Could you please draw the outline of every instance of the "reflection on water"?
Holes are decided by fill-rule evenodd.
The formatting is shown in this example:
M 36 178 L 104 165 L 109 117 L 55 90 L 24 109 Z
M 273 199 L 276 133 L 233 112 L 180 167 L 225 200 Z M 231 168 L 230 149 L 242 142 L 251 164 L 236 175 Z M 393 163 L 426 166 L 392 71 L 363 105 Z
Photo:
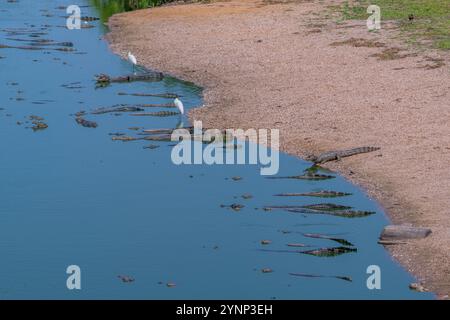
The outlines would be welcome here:
M 127 113 L 92 114 L 91 110 L 121 104 L 165 104 L 173 102 L 166 94 L 180 95 L 187 109 L 201 105 L 201 89 L 169 77 L 157 82 L 116 83 L 96 90 L 94 75 L 103 73 L 115 76 L 132 73 L 132 65 L 111 53 L 102 38 L 101 21 L 88 22 L 96 28 L 68 31 L 65 27 L 65 10 L 60 8 L 74 1 L 46 1 L 0 2 L 0 132 L 1 136 L 0 179 L 0 298 L 139 298 L 143 299 L 212 298 L 312 299 L 317 298 L 431 298 L 432 295 L 408 291 L 408 285 L 413 279 L 392 261 L 384 249 L 376 243 L 380 231 L 387 221 L 377 204 L 340 177 L 328 172 L 317 172 L 333 178 L 324 180 L 267 179 L 259 175 L 260 166 L 250 165 L 211 166 L 204 165 L 176 166 L 170 161 L 171 142 L 141 140 L 122 142 L 112 138 L 127 136 L 138 137 L 143 129 L 174 128 L 179 121 L 178 117 L 134 117 Z M 301 176 L 309 164 L 293 157 L 281 155 L 279 176 Z M 77 264 L 82 269 L 82 290 L 70 292 L 66 287 L 66 267 Z M 366 269 L 369 265 L 379 265 L 382 271 L 382 290 L 368 290 Z M 350 219 L 336 214 L 342 209 L 376 213 Z M 82 16 L 98 16 L 97 12 L 81 0 Z M 75 120 L 81 117 L 96 123 L 98 127 L 85 127 Z M 342 192 L 326 198 L 321 197 L 321 189 Z M 339 205 L 337 210 L 321 214 L 328 203 Z M 30 129 L 40 123 L 47 124 L 46 128 Z M 302 194 L 294 196 L 273 196 L 287 193 Z M 132 93 L 148 93 L 156 96 L 139 96 Z M 66 47 L 74 50 L 55 50 Z M 60 45 L 70 42 L 72 46 Z

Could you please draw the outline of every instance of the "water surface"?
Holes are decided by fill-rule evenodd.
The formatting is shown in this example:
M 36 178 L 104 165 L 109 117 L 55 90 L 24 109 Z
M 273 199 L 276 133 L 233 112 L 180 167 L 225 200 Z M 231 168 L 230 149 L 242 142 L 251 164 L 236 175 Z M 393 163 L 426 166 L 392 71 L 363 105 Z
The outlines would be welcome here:
M 89 115 L 85 118 L 99 123 L 96 129 L 80 127 L 75 121 L 74 113 L 119 103 L 169 103 L 168 99 L 149 97 L 118 96 L 118 92 L 174 93 L 180 95 L 187 109 L 202 105 L 201 88 L 166 76 L 162 82 L 117 84 L 95 90 L 94 75 L 100 73 L 115 75 L 130 74 L 131 65 L 110 52 L 103 38 L 104 27 L 98 22 L 90 22 L 95 28 L 70 31 L 65 28 L 65 11 L 57 7 L 71 5 L 73 1 L 22 1 L 14 3 L 0 2 L 0 44 L 15 46 L 29 44 L 10 39 L 48 39 L 73 42 L 75 51 L 0 49 L 0 147 L 0 299 L 42 298 L 75 299 L 81 298 L 142 299 L 214 298 L 295 299 L 335 298 L 339 299 L 432 298 L 431 294 L 411 292 L 407 285 L 415 280 L 392 260 L 382 246 L 376 243 L 380 230 L 388 222 L 381 208 L 360 190 L 340 177 L 320 182 L 293 180 L 269 180 L 259 175 L 259 166 L 250 165 L 208 166 L 175 166 L 170 159 L 171 148 L 168 143 L 135 141 L 124 143 L 111 140 L 110 133 L 137 134 L 129 127 L 158 128 L 175 127 L 179 117 L 160 118 L 107 115 Z M 322 202 L 330 202 L 352 206 L 357 210 L 376 211 L 375 215 L 364 218 L 347 219 L 325 215 L 307 215 L 261 210 L 264 205 L 305 205 Z M 340 246 L 331 240 L 306 238 L 301 233 L 332 234 L 352 242 L 357 248 L 357 252 L 326 258 L 295 253 L 265 252 L 260 249 L 289 250 L 288 243 L 302 243 L 312 246 L 306 249 Z M 302 197 L 273 197 L 280 192 L 308 192 L 322 189 L 350 192 L 352 196 L 333 199 Z M 280 159 L 280 175 L 298 175 L 310 165 L 284 153 Z M 70 291 L 66 287 L 66 268 L 74 263 L 82 269 L 82 289 Z M 367 290 L 366 267 L 377 264 L 382 269 L 382 290 Z M 306 278 L 290 276 L 291 272 L 324 275 L 351 276 L 352 282 L 331 278 Z M 43 117 L 49 128 L 35 132 L 30 129 L 29 115 Z M 83 16 L 106 16 L 87 2 L 79 1 Z M 245 205 L 239 212 L 220 206 L 233 203 Z M 123 283 L 117 275 L 128 275 L 136 280 L 131 283 Z M 156 149 L 143 149 L 148 144 L 161 145 Z M 262 268 L 271 268 L 273 273 L 261 273 Z M 271 245 L 261 245 L 261 240 L 271 240 Z M 43 33 L 30 38 L 30 31 Z M 253 195 L 251 199 L 241 198 L 246 193 Z M 168 288 L 166 283 L 175 283 L 176 287 Z M 243 177 L 240 181 L 233 181 L 234 176 Z

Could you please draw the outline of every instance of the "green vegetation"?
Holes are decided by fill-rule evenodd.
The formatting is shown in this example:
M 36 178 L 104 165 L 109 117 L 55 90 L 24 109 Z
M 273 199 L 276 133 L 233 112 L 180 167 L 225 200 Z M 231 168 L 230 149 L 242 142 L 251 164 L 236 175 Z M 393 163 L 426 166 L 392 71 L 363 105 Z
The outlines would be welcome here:
M 92 5 L 98 9 L 100 13 L 100 19 L 105 22 L 114 14 L 122 12 L 135 10 L 158 6 L 167 3 L 176 1 L 174 0 L 91 0 Z
M 435 48 L 450 50 L 450 0 L 357 0 L 350 3 L 347 0 L 340 8 L 342 13 L 343 19 L 366 19 L 369 15 L 366 11 L 369 4 L 378 5 L 381 9 L 381 21 L 392 20 L 398 21 L 402 30 L 408 33 L 411 42 L 421 43 L 426 42 L 430 42 Z

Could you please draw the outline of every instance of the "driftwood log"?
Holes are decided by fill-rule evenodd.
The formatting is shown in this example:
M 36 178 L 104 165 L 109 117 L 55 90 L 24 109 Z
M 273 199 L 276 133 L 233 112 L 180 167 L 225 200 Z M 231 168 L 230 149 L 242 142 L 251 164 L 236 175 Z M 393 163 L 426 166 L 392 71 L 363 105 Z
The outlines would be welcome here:
M 379 240 L 377 243 L 381 245 L 387 246 L 390 245 L 395 245 L 406 244 L 406 242 L 398 241 L 392 240 L 394 241 L 386 240 Z
M 383 230 L 380 236 L 380 240 L 391 240 L 414 239 L 419 239 L 427 237 L 432 232 L 430 228 L 417 227 L 402 225 L 387 225 Z

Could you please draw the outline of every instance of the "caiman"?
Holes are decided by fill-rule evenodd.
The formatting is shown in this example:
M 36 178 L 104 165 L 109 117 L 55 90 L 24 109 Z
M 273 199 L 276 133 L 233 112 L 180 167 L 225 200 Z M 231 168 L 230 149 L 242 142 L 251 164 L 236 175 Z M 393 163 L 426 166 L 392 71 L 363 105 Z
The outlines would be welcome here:
M 161 117 L 165 117 L 174 116 L 180 114 L 179 112 L 169 111 L 159 111 L 157 112 L 137 113 L 129 114 L 132 116 L 150 116 Z
M 322 248 L 311 250 L 304 251 L 300 250 L 288 250 L 266 249 L 258 249 L 258 251 L 266 252 L 289 253 L 305 254 L 320 257 L 333 257 L 344 254 L 348 253 L 357 252 L 357 248 L 341 246 L 340 247 Z
M 339 160 L 342 158 L 351 156 L 359 154 L 372 152 L 381 149 L 378 147 L 374 147 L 367 146 L 363 147 L 360 147 L 351 149 L 334 151 L 326 152 L 321 154 L 317 156 L 311 155 L 306 157 L 305 159 L 312 162 L 316 164 L 322 164 L 331 161 Z
M 149 71 L 143 74 L 137 74 L 115 77 L 110 77 L 110 76 L 106 74 L 102 74 L 96 75 L 96 81 L 98 85 L 106 85 L 110 83 L 117 82 L 121 83 L 122 82 L 145 81 L 161 81 L 164 77 L 163 73 L 157 72 L 151 72 Z
M 340 192 L 334 191 L 320 190 L 322 191 L 317 191 L 306 193 L 284 193 L 274 195 L 276 196 L 286 196 L 284 197 L 291 196 L 298 196 L 313 197 L 328 198 L 332 198 L 348 196 L 353 195 L 350 193 Z
M 320 257 L 333 257 L 347 253 L 356 252 L 357 252 L 357 248 L 351 248 L 345 247 L 341 246 L 343 247 L 323 248 L 313 250 L 303 251 L 301 253 L 315 256 Z
M 99 125 L 97 123 L 92 121 L 86 120 L 80 116 L 76 118 L 76 122 L 80 125 L 84 127 L 91 128 L 95 128 Z
M 86 21 L 87 22 L 92 21 L 96 21 L 101 19 L 97 17 L 87 16 L 83 16 L 79 19 L 82 21 Z
M 329 215 L 346 218 L 361 218 L 369 216 L 375 214 L 375 212 L 371 211 L 358 211 L 350 210 L 328 211 L 324 211 L 309 209 L 304 208 L 302 209 L 297 209 L 293 208 L 295 209 L 284 209 L 287 211 L 292 213 L 311 214 L 318 214 Z
M 330 175 L 326 175 L 318 174 L 307 172 L 306 174 L 302 175 L 293 176 L 289 176 L 277 177 L 279 176 L 273 177 L 266 177 L 266 179 L 293 179 L 306 180 L 317 181 L 331 179 L 335 178 L 335 176 Z
M 91 114 L 103 114 L 107 113 L 126 112 L 139 112 L 144 111 L 144 109 L 139 107 L 133 106 L 124 105 L 120 104 L 117 104 L 112 107 L 108 108 L 103 107 L 101 108 L 96 109 L 91 112 Z

